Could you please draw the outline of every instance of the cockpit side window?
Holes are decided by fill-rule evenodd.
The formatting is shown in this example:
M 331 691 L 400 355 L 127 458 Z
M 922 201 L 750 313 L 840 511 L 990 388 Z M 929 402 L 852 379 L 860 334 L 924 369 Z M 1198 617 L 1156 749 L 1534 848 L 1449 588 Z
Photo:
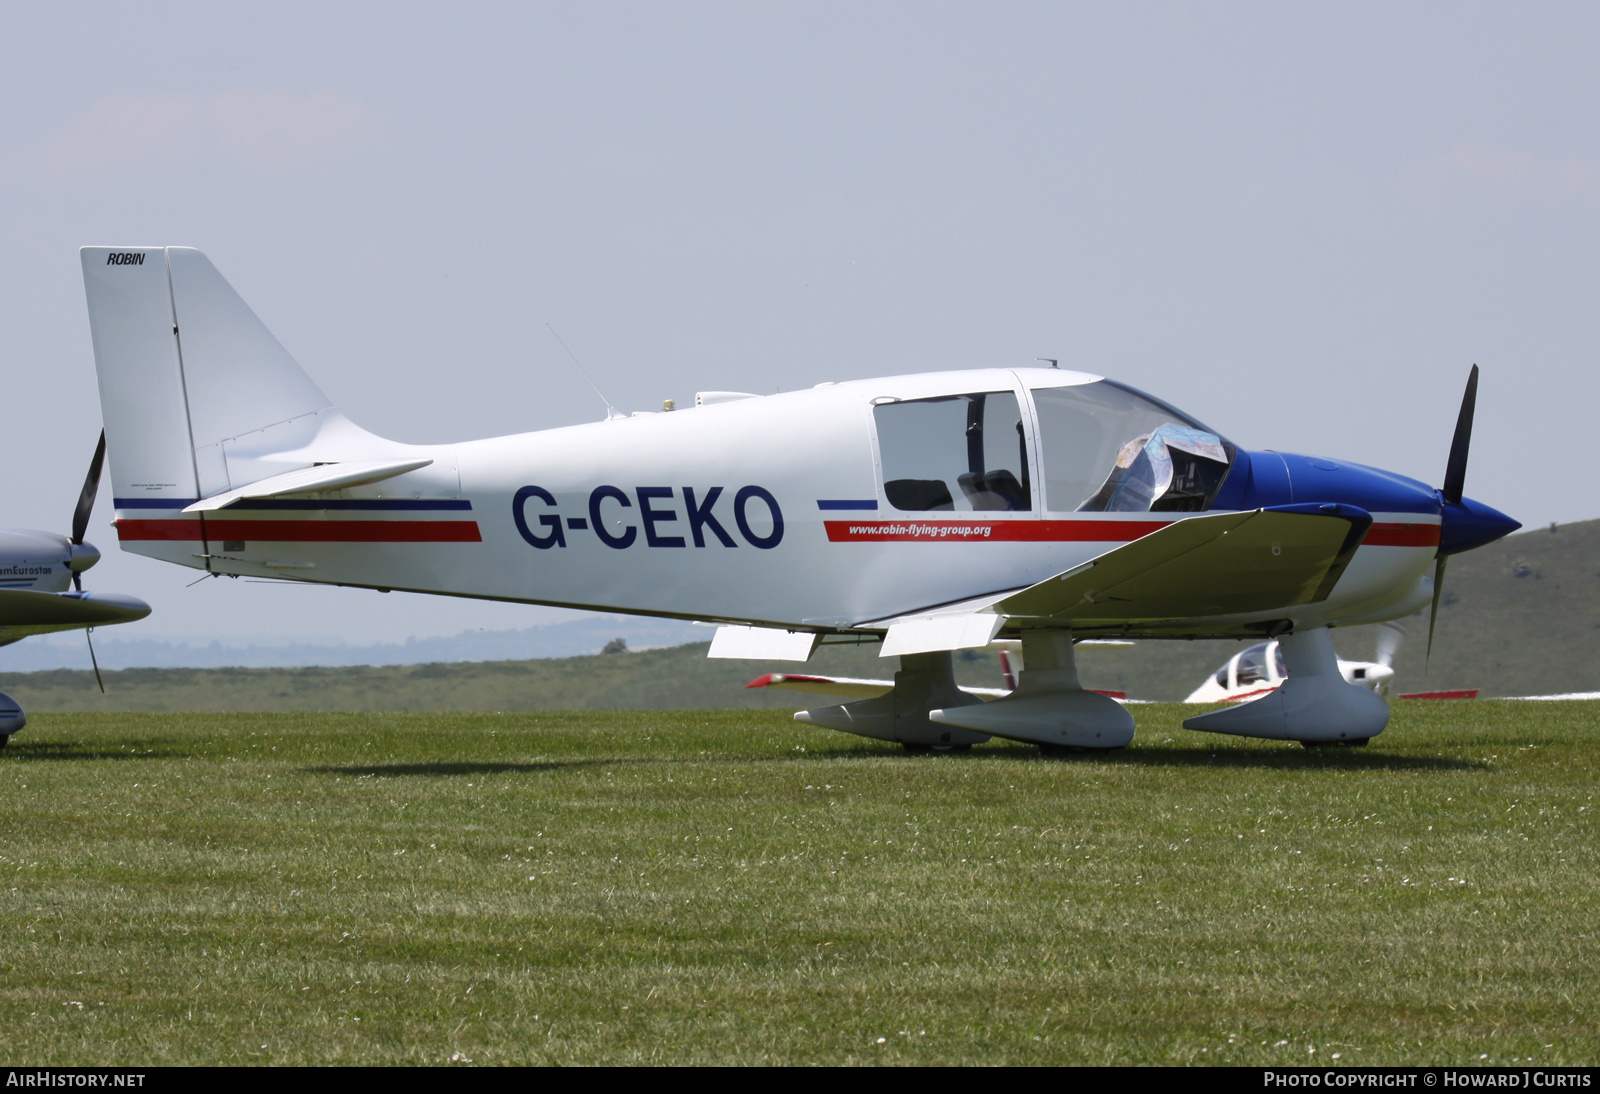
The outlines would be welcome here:
M 1019 403 L 1013 391 L 998 391 L 883 403 L 874 408 L 886 498 L 894 508 L 906 511 L 1027 511 L 1032 509 L 1029 465 Z
M 1229 442 L 1169 406 L 1107 379 L 1080 385 L 1032 390 L 1039 423 L 1046 506 L 1053 511 L 1130 512 L 1155 511 L 1200 511 L 1209 507 L 1231 466 L 1235 450 Z

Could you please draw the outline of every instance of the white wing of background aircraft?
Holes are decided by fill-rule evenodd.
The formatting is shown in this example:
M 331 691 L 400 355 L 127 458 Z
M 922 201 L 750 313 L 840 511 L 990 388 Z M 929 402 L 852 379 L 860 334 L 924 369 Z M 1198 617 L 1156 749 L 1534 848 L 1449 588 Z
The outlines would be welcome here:
M 890 693 L 796 715 L 809 723 L 918 746 L 957 747 L 998 735 L 1058 749 L 1123 747 L 1133 737 L 1133 718 L 1121 704 L 1079 686 L 1072 646 L 1077 638 L 1277 637 L 1291 678 L 1263 699 L 1188 719 L 1194 729 L 1296 741 L 1362 743 L 1388 724 L 1385 700 L 1340 675 L 1328 628 L 1402 618 L 1436 598 L 1448 556 L 1507 535 L 1518 523 L 1462 495 L 1478 372 L 1470 377 L 1441 489 L 1362 465 L 1240 447 L 1166 403 L 1105 378 L 1065 370 L 992 368 L 858 380 L 757 398 L 722 392 L 692 408 L 457 444 L 418 446 L 386 440 L 357 427 L 329 401 L 198 250 L 94 246 L 81 251 L 122 549 L 217 573 L 660 615 L 721 623 L 712 655 L 806 660 L 821 641 L 876 641 L 901 663 Z M 1014 692 L 986 703 L 955 686 L 950 651 L 984 647 L 997 637 L 1019 640 L 1026 661 Z

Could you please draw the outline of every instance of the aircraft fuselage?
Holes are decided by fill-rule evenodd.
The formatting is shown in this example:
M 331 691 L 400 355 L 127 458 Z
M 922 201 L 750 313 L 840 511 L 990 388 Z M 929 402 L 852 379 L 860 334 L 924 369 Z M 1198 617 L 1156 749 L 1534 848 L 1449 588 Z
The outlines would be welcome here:
M 1069 441 L 1052 435 L 1036 404 L 1037 394 L 1099 379 L 1051 369 L 989 369 L 873 379 L 453 445 L 406 446 L 372 437 L 329 410 L 220 444 L 222 473 L 241 483 L 287 467 L 354 458 L 427 458 L 430 466 L 369 485 L 302 497 L 247 499 L 219 511 L 185 514 L 197 491 L 138 489 L 138 468 L 122 466 L 112 445 L 119 533 L 124 549 L 215 572 L 776 626 L 842 629 L 1042 581 L 1178 520 L 1213 512 L 1306 502 L 1343 502 L 1370 511 L 1374 523 L 1329 598 L 1296 609 L 1296 625 L 1367 622 L 1409 614 L 1429 599 L 1426 572 L 1440 545 L 1441 503 L 1435 490 L 1415 480 L 1342 462 L 1230 448 L 1226 473 L 1203 510 L 1084 511 L 1047 465 Z M 951 496 L 947 507 L 903 509 L 887 490 L 896 474 L 886 466 L 883 406 L 918 404 L 943 414 L 946 401 L 972 395 L 1010 396 L 1018 424 L 1012 508 L 992 509 L 994 495 Z M 1252 633 L 1245 618 L 1192 621 L 1182 633 Z

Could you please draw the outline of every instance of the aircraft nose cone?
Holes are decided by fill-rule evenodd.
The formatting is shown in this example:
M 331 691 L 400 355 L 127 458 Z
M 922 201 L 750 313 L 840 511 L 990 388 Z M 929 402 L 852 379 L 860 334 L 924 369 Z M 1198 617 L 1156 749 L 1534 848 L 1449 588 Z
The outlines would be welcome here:
M 1473 549 L 1498 540 L 1521 527 L 1519 522 L 1493 508 L 1468 498 L 1464 498 L 1458 503 L 1441 501 L 1441 539 L 1438 554 L 1449 555 Z
M 91 544 L 86 542 L 81 544 L 69 545 L 69 556 L 66 564 L 70 570 L 76 573 L 80 573 L 95 565 L 102 557 L 100 552 Z

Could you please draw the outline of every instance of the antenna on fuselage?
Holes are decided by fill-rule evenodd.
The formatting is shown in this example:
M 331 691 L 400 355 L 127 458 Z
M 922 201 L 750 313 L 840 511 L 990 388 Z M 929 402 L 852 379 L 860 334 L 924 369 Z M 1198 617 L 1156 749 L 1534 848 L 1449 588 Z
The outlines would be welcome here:
M 1035 361 L 1044 361 L 1048 362 L 1051 368 L 1059 368 L 1059 359 L 1039 357 Z
M 563 340 L 550 324 L 546 323 L 547 328 L 562 346 L 586 380 L 603 402 L 607 410 L 606 420 L 610 420 L 624 417 L 609 401 Z

